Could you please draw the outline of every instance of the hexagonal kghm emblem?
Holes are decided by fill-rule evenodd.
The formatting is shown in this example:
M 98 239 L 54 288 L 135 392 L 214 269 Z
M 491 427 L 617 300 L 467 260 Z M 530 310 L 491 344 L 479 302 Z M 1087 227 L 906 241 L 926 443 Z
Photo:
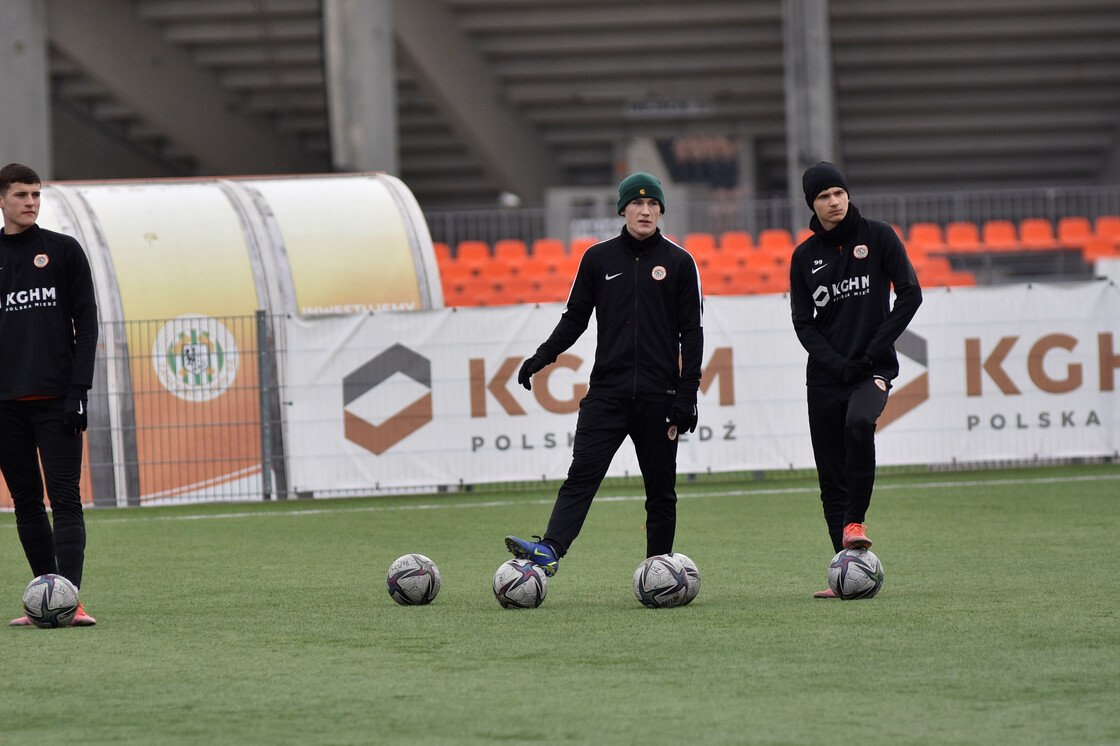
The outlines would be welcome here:
M 397 343 L 343 378 L 344 434 L 347 439 L 377 455 L 381 454 L 432 420 L 433 414 L 431 389 L 431 364 L 428 359 Z M 397 373 L 403 374 L 429 389 L 427 393 L 378 425 L 358 417 L 344 408 Z
M 890 395 L 886 406 L 878 421 L 878 428 L 881 430 L 930 398 L 928 361 L 928 346 L 925 338 L 908 329 L 894 342 L 897 354 L 907 357 L 925 368 L 918 376 L 904 386 L 893 391 Z

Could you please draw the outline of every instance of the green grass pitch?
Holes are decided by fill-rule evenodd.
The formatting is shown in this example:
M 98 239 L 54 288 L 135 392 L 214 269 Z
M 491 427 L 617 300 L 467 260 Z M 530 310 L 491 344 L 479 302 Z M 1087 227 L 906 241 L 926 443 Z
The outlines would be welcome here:
M 832 554 L 811 477 L 682 485 L 676 548 L 697 561 L 703 589 L 690 607 L 647 610 L 631 594 L 631 577 L 644 552 L 642 501 L 632 483 L 605 488 L 538 610 L 503 610 L 492 597 L 490 579 L 507 555 L 503 535 L 542 533 L 556 490 L 89 511 L 84 603 L 99 622 L 95 628 L 0 630 L 0 744 L 740 744 L 1112 744 L 1120 742 L 1120 610 L 1117 551 L 1120 528 L 1120 465 L 1089 465 L 996 471 L 881 475 L 867 523 L 887 578 L 875 600 L 848 602 L 815 600 Z M 394 558 L 411 551 L 429 555 L 441 569 L 443 588 L 429 607 L 400 607 L 387 596 L 384 575 Z M 29 575 L 10 513 L 0 514 L 0 609 L 15 617 Z

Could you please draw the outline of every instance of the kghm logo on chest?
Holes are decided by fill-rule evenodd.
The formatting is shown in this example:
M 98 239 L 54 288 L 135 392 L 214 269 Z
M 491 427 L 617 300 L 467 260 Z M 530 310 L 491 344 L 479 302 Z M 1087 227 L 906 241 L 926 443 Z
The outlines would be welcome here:
M 867 290 L 870 286 L 870 274 L 857 277 L 847 278 L 833 284 L 832 291 L 834 295 L 838 295 L 860 290 Z
M 5 303 L 6 307 L 45 304 L 54 305 L 57 301 L 57 291 L 55 287 L 42 287 L 15 291 L 7 293 Z

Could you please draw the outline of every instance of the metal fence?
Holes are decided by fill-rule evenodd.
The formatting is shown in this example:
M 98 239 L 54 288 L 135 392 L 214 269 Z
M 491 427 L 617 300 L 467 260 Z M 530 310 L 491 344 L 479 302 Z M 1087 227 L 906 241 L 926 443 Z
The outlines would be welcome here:
M 181 501 L 225 501 L 270 499 L 284 490 L 283 450 L 280 435 L 282 397 L 274 356 L 283 352 L 283 339 L 274 336 L 284 328 L 262 311 L 253 316 L 212 317 L 180 317 L 176 319 L 102 322 L 94 386 L 90 394 L 90 420 L 87 435 L 88 454 L 83 465 L 83 496 L 97 506 L 139 505 Z
M 959 221 L 979 223 L 995 219 L 1018 221 L 1027 218 L 1045 218 L 1053 222 L 1064 216 L 1078 216 L 1093 219 L 1103 215 L 1120 215 L 1120 184 L 1089 187 L 1058 187 L 1025 189 L 971 190 L 919 193 L 858 193 L 852 200 L 865 215 L 907 228 L 913 223 L 928 222 L 943 225 Z M 453 246 L 464 240 L 479 240 L 491 243 L 504 239 L 519 239 L 530 243 L 539 238 L 554 238 L 566 241 L 585 235 L 581 228 L 608 219 L 617 231 L 618 217 L 603 212 L 601 201 L 588 200 L 586 204 L 562 210 L 538 208 L 515 208 L 445 211 L 429 211 L 425 215 L 433 240 Z M 787 198 L 739 200 L 721 197 L 684 205 L 679 209 L 685 231 L 717 233 L 733 230 L 744 230 L 755 234 L 767 228 L 797 229 L 807 226 L 809 212 L 802 202 L 793 203 Z M 561 231 L 549 230 L 562 225 Z

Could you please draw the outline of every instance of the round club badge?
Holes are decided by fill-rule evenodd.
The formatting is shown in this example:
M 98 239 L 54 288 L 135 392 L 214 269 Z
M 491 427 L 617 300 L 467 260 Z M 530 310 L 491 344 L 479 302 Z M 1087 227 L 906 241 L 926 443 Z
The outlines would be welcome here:
M 178 317 L 165 324 L 157 334 L 152 349 L 152 361 L 159 380 L 169 393 L 187 401 L 200 402 L 215 399 L 231 387 L 237 375 L 239 363 L 239 351 L 233 336 L 225 326 L 214 318 L 192 314 Z
M 667 436 L 670 441 L 676 440 L 678 435 L 678 426 L 672 423 L 667 430 Z
M 864 259 L 868 256 L 869 250 L 866 245 L 861 244 L 854 247 L 853 252 L 853 256 L 858 259 Z
M 39 254 L 34 257 L 33 262 L 34 266 L 38 268 L 43 268 L 47 266 L 49 262 L 49 256 L 46 254 Z
M 652 278 L 657 281 L 663 281 L 667 276 L 667 270 L 662 266 L 658 265 L 653 268 L 651 274 Z

